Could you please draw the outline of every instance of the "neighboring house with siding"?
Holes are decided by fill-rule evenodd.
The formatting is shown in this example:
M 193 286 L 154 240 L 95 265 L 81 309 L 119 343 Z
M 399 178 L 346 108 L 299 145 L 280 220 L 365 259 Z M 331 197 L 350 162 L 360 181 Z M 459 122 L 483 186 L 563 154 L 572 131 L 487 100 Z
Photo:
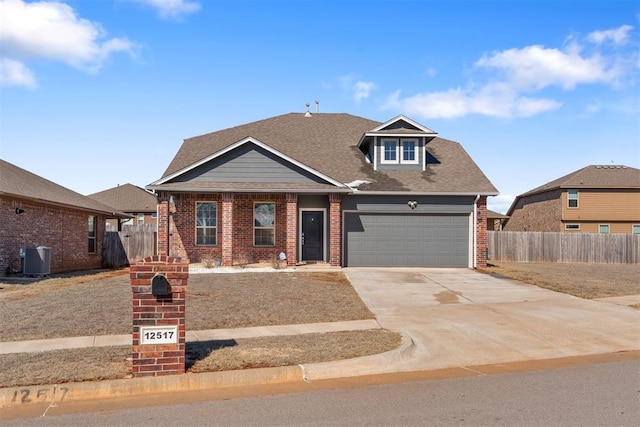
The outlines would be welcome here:
M 590 165 L 527 192 L 516 197 L 507 214 L 509 218 L 504 228 L 505 231 L 575 232 L 590 233 L 640 233 L 640 169 L 619 165 Z
M 127 216 L 110 207 L 52 182 L 0 159 L 0 258 L 0 275 L 12 272 L 19 272 L 21 268 L 20 249 L 31 246 L 42 246 L 50 248 L 50 268 L 52 273 L 67 271 L 102 268 L 102 247 L 106 218 L 122 218 Z
M 116 209 L 121 212 L 131 215 L 131 218 L 120 220 L 113 218 L 107 220 L 107 231 L 120 231 L 122 225 L 127 225 L 156 224 L 157 220 L 156 207 L 157 209 L 157 199 L 156 195 L 140 187 L 127 183 L 96 193 L 88 195 L 88 197 Z
M 459 143 L 438 137 L 435 132 L 405 116 L 398 116 L 384 123 L 346 114 L 302 113 L 290 113 L 186 139 L 161 178 L 146 187 L 158 193 L 158 253 L 184 257 L 196 262 L 206 256 L 219 258 L 223 265 L 232 265 L 242 259 L 251 262 L 265 261 L 284 253 L 289 265 L 304 263 L 327 263 L 334 266 L 402 266 L 473 267 L 486 265 L 486 199 L 499 193 Z

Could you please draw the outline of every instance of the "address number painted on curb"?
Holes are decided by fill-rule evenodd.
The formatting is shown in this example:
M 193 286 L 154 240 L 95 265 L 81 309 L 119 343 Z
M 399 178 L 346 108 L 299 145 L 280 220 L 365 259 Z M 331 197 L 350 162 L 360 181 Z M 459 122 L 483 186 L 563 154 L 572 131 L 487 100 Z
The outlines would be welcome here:
M 178 326 L 158 326 L 148 327 L 142 326 L 140 329 L 140 345 L 171 344 L 178 344 Z

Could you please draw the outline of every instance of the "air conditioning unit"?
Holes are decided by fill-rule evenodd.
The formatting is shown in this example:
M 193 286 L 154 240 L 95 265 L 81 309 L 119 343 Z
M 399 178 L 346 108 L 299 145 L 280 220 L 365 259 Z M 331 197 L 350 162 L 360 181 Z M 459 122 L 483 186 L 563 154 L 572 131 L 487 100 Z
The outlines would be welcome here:
M 23 275 L 39 276 L 48 275 L 50 274 L 51 253 L 51 248 L 42 246 L 30 246 L 20 250 L 22 256 L 22 269 Z

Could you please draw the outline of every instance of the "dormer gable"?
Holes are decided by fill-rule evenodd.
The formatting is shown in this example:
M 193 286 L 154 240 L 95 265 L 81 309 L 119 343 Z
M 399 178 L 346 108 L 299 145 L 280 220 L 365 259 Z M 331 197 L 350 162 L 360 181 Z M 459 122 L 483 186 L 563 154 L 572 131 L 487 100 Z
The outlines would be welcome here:
M 426 145 L 437 136 L 437 133 L 421 124 L 403 115 L 400 115 L 364 133 L 359 142 L 358 146 L 369 162 L 373 164 L 374 170 L 426 170 L 427 158 Z

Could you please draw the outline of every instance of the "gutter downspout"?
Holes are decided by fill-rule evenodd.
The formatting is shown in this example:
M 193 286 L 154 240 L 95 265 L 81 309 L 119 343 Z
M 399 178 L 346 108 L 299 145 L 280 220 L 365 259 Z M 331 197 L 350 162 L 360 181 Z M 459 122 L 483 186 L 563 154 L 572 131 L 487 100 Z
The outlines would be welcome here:
M 473 211 L 473 268 L 477 270 L 477 203 L 480 197 L 479 193 L 474 200 Z

